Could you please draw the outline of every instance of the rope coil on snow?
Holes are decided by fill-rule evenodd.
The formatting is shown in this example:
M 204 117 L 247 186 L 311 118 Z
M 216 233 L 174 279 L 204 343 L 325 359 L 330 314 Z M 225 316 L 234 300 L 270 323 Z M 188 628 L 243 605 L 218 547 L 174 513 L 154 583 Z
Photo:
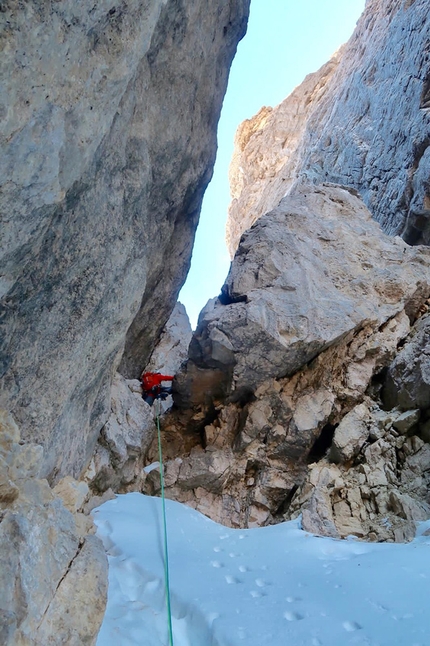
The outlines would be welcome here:
M 160 469 L 160 480 L 162 504 L 163 525 L 164 539 L 164 573 L 165 583 L 166 603 L 168 623 L 168 628 L 169 646 L 174 646 L 173 641 L 172 618 L 171 610 L 170 593 L 169 567 L 168 554 L 168 542 L 167 529 L 166 512 L 164 488 L 164 472 L 162 454 L 160 422 L 160 401 L 156 400 L 158 404 L 156 417 L 157 421 L 158 446 Z

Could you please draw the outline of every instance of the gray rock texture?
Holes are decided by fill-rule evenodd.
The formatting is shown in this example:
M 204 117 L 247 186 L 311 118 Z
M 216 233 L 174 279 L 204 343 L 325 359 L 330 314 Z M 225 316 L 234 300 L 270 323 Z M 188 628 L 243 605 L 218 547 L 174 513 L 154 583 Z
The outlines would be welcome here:
M 175 375 L 180 366 L 188 357 L 188 347 L 192 337 L 192 331 L 190 322 L 185 308 L 182 303 L 177 302 L 174 309 L 161 334 L 158 342 L 152 353 L 149 361 L 145 368 L 146 372 L 160 372 L 166 375 Z
M 194 0 L 146 0 L 87 2 L 66 0 L 54 3 L 6 2 L 0 14 L 2 55 L 1 136 L 1 245 L 2 346 L 0 351 L 1 405 L 14 412 L 24 439 L 45 446 L 42 473 L 54 480 L 65 474 L 78 475 L 90 460 L 99 433 L 109 414 L 111 377 L 119 363 L 125 377 L 137 377 L 147 361 L 160 332 L 169 317 L 188 268 L 202 196 L 212 172 L 216 146 L 216 126 L 227 81 L 228 71 L 236 46 L 245 31 L 249 0 L 218 0 L 209 4 Z
M 111 394 L 111 414 L 100 434 L 95 451 L 88 468 L 84 475 L 85 479 L 95 493 L 101 493 L 110 488 L 115 491 L 125 492 L 138 489 L 144 459 L 155 435 L 156 428 L 152 409 L 142 398 L 142 390 L 139 380 L 125 380 L 118 372 L 114 378 Z
M 430 294 L 430 250 L 424 245 L 430 242 L 429 72 L 428 41 L 430 15 L 426 1 L 370 0 L 351 40 L 317 73 L 310 75 L 278 108 L 264 108 L 239 128 L 231 170 L 232 199 L 227 235 L 234 260 L 220 297 L 207 303 L 189 347 L 189 359 L 174 381 L 176 407 L 163 420 L 166 493 L 229 525 L 250 527 L 274 522 L 300 514 L 305 530 L 340 538 L 351 534 L 371 540 L 406 541 L 413 537 L 416 523 L 430 514 L 428 467 L 429 416 L 427 403 L 426 316 Z M 157 492 L 156 472 L 144 483 L 150 493 Z M 152 448 L 147 461 L 157 459 Z
M 109 489 L 122 493 L 129 491 L 139 490 L 146 475 L 142 470 L 143 465 L 156 434 L 156 429 L 154 416 L 158 410 L 162 413 L 172 405 L 171 395 L 164 401 L 160 401 L 151 408 L 142 398 L 142 388 L 139 380 L 125 380 L 120 374 L 115 373 L 111 391 L 111 414 L 100 434 L 95 451 L 84 477 L 94 493 L 102 493 Z M 192 333 L 186 310 L 182 304 L 177 303 L 165 327 L 144 371 L 158 372 L 174 375 L 188 355 L 188 347 Z
M 340 183 L 358 190 L 375 218 L 389 234 L 401 234 L 409 244 L 430 243 L 430 66 L 428 37 L 430 22 L 427 0 L 369 0 L 350 41 L 319 71 L 311 75 L 282 103 L 274 109 L 266 108 L 239 127 L 231 170 L 232 200 L 226 238 L 233 256 L 241 235 L 259 217 L 275 207 L 296 181 Z
M 243 236 L 220 298 L 209 303 L 202 313 L 189 350 L 190 359 L 184 371 L 178 375 L 176 401 L 183 408 L 207 406 L 215 399 L 242 400 L 255 392 L 256 388 L 268 378 L 280 378 L 293 374 L 323 351 L 349 334 L 369 326 L 374 334 L 404 309 L 412 319 L 430 292 L 430 250 L 426 247 L 410 247 L 398 237 L 392 238 L 383 234 L 360 199 L 343 188 L 332 186 L 302 185 L 282 201 L 276 209 L 263 217 Z
M 428 462 L 430 455 L 430 446 L 419 437 L 420 428 L 417 424 L 409 429 L 409 437 L 399 434 L 395 426 L 402 415 L 399 409 L 383 412 L 370 399 L 356 407 L 344 417 L 335 432 L 333 444 L 329 453 L 319 461 L 311 464 L 305 481 L 294 496 L 289 507 L 287 517 L 294 517 L 302 513 L 302 525 L 305 530 L 321 535 L 342 538 L 352 535 L 374 541 L 410 541 L 415 535 L 417 522 L 428 519 L 430 513 L 429 478 Z M 361 446 L 355 451 L 354 460 L 337 465 L 331 463 L 337 432 L 342 426 L 351 428 L 350 436 L 361 434 Z
M 91 520 L 81 512 L 88 491 L 86 485 L 68 478 L 59 483 L 55 491 L 51 489 L 47 481 L 38 477 L 43 464 L 43 450 L 40 445 L 20 444 L 19 430 L 11 416 L 0 410 L 0 503 L 2 519 L 0 526 L 0 641 L 5 646 L 29 646 L 94 644 L 102 621 L 107 595 L 107 561 L 101 541 L 92 535 L 94 528 Z
M 335 536 L 357 535 L 384 540 L 410 540 L 416 522 L 428 509 L 425 479 L 417 485 L 417 491 L 396 474 L 404 469 L 409 475 L 412 469 L 404 464 L 407 451 L 417 453 L 428 435 L 427 419 L 417 410 L 406 418 L 400 409 L 385 413 L 377 404 L 384 381 L 383 376 L 414 325 L 419 329 L 426 316 L 420 317 L 430 293 L 430 248 L 423 246 L 410 247 L 400 237 L 385 236 L 360 199 L 341 186 L 299 186 L 272 211 L 259 219 L 243 236 L 220 299 L 211 301 L 203 312 L 189 348 L 189 360 L 176 376 L 175 408 L 163 419 L 163 432 L 167 495 L 193 506 L 217 521 L 237 527 L 251 527 L 279 521 L 302 508 L 308 530 Z M 327 451 L 340 467 L 331 464 L 330 469 L 346 478 L 342 491 L 356 488 L 357 467 L 367 461 L 365 484 L 371 487 L 385 486 L 382 509 L 393 514 L 392 531 L 383 531 L 385 514 L 371 519 L 369 508 L 361 518 L 357 515 L 363 504 L 353 492 L 348 493 L 352 514 L 341 496 L 328 503 L 323 490 L 309 482 L 309 464 L 325 459 Z M 407 512 L 390 502 L 396 494 L 412 497 Z M 147 493 L 158 493 L 157 474 L 152 474 L 143 485 Z M 389 447 L 380 460 L 367 448 L 389 441 Z M 387 484 L 384 468 L 398 470 Z M 148 463 L 158 459 L 153 446 L 148 453 Z M 396 464 L 396 448 L 404 452 Z M 301 502 L 292 507 L 292 500 Z
M 178 301 L 166 325 L 161 334 L 158 342 L 152 353 L 149 361 L 145 368 L 145 372 L 159 372 L 165 375 L 175 375 L 178 371 L 182 363 L 188 359 L 188 349 L 192 336 L 192 331 L 190 322 L 185 307 Z M 170 395 L 164 400 L 158 400 L 157 408 L 163 413 L 171 407 L 173 402 L 172 396 Z
M 336 429 L 334 435 L 330 453 L 330 459 L 334 462 L 346 462 L 357 456 L 369 436 L 368 423 L 369 412 L 364 403 L 357 406 L 344 417 Z
M 406 411 L 417 407 L 423 410 L 430 410 L 430 315 L 426 314 L 416 323 L 413 334 L 409 341 L 396 357 L 389 369 L 383 395 L 384 400 L 388 406 L 399 406 Z

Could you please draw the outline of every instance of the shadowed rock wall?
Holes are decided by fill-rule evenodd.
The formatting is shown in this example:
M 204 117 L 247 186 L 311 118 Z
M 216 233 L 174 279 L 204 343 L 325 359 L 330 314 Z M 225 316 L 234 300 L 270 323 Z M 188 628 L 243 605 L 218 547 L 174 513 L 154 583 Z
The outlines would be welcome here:
M 203 193 L 210 178 L 216 150 L 216 127 L 232 56 L 246 26 L 249 0 L 219 0 L 209 4 L 194 0 L 105 0 L 96 4 L 66 0 L 57 3 L 21 2 L 4 2 L 0 13 L 2 54 L 1 71 L 6 81 L 1 96 L 1 176 L 4 180 L 1 196 L 1 247 L 2 344 L 0 353 L 1 405 L 14 413 L 24 439 L 45 445 L 42 474 L 55 479 L 67 473 L 78 475 L 90 459 L 99 431 L 108 417 L 111 379 L 122 357 L 121 373 L 136 378 L 149 357 L 159 333 L 172 310 L 188 268 Z

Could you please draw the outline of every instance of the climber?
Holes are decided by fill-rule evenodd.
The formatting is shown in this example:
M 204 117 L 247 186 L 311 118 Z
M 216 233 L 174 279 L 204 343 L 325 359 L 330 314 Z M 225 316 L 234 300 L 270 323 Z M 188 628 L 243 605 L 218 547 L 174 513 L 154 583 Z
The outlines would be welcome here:
M 143 391 L 142 397 L 151 407 L 155 399 L 166 399 L 168 395 L 172 393 L 172 386 L 163 386 L 162 381 L 172 381 L 174 377 L 173 376 L 163 375 L 159 373 L 147 372 L 142 372 L 141 379 Z

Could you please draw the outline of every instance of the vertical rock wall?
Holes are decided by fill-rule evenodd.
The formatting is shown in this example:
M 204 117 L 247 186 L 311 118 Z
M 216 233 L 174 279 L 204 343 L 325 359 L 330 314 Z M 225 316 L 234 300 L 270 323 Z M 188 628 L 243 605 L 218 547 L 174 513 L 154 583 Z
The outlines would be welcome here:
M 84 503 L 89 494 L 87 485 L 67 476 L 53 490 L 39 475 L 43 453 L 42 446 L 29 443 L 22 445 L 18 429 L 11 416 L 0 409 L 0 504 L 1 512 L 0 535 L 0 643 L 4 646 L 51 646 L 94 644 L 103 618 L 107 595 L 107 558 L 101 541 L 94 536 L 95 528 L 90 518 L 82 513 Z
M 430 73 L 430 14 L 427 0 L 369 0 L 352 37 L 330 62 L 310 76 L 281 104 L 272 110 L 265 109 L 239 128 L 231 171 L 232 201 L 226 237 L 233 256 L 241 234 L 266 212 L 276 207 L 295 181 L 331 182 L 349 186 L 359 191 L 373 216 L 388 234 L 401 234 L 409 244 L 430 243 L 430 113 L 429 93 Z
M 67 473 L 78 475 L 89 460 L 109 410 L 111 377 L 120 360 L 123 375 L 134 378 L 145 364 L 157 338 L 170 313 L 187 271 L 203 193 L 211 175 L 216 147 L 216 127 L 232 56 L 245 30 L 249 0 L 219 0 L 209 4 L 194 0 L 105 0 L 95 3 L 66 0 L 54 3 L 9 1 L 3 4 L 0 12 L 2 56 L 1 71 L 5 81 L 1 96 L 1 249 L 2 343 L 0 351 L 1 406 L 14 412 L 24 439 L 45 446 L 42 474 L 55 479 Z

